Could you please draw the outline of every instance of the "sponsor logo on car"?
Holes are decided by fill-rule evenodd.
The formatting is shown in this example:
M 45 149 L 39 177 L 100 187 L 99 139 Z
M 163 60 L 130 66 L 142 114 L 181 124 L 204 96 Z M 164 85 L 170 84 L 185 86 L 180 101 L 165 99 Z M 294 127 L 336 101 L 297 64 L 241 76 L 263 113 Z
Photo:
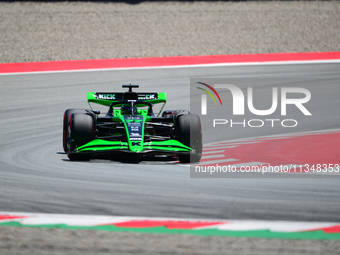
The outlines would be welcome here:
M 131 145 L 134 146 L 141 146 L 141 142 L 131 142 Z
M 116 98 L 115 99 L 115 94 L 97 94 L 97 99 L 110 100 L 115 100 Z
M 138 99 L 141 100 L 148 100 L 157 99 L 157 93 L 153 93 L 151 94 L 138 94 Z
M 130 138 L 131 141 L 141 141 L 142 140 L 141 136 L 140 138 Z

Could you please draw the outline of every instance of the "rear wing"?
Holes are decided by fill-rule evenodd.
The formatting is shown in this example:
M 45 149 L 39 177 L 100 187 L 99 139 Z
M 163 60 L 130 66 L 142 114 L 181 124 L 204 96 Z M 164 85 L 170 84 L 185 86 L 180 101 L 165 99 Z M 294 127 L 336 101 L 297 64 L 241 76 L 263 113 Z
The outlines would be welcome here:
M 111 103 L 123 100 L 123 98 L 124 92 L 89 92 L 88 91 L 87 96 L 88 103 L 94 103 L 107 106 L 110 106 Z M 162 92 L 158 93 L 154 93 L 152 92 L 150 93 L 137 93 L 138 95 L 138 100 L 142 100 L 153 104 L 166 103 L 166 93 Z

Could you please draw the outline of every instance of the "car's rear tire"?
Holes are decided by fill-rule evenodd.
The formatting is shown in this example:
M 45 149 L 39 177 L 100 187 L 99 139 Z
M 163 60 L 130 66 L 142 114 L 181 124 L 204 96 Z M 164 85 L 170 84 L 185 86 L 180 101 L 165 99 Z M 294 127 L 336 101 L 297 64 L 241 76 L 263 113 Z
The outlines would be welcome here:
M 63 146 L 64 152 L 67 152 L 67 143 L 68 131 L 68 127 L 70 116 L 74 113 L 84 113 L 87 111 L 84 109 L 68 109 L 64 112 L 63 125 Z
M 68 151 L 68 156 L 70 160 L 82 160 L 82 161 L 91 159 L 91 154 L 72 153 L 75 149 L 89 142 L 94 139 L 95 133 L 95 127 L 93 118 L 89 115 L 82 113 L 73 113 L 70 117 L 69 125 L 68 130 L 69 128 Z
M 176 121 L 178 142 L 179 141 L 190 148 L 194 149 L 194 153 L 186 154 L 181 154 L 177 157 L 181 163 L 197 162 L 201 159 L 202 153 L 202 143 L 201 122 L 199 116 L 194 114 L 185 114 L 177 117 Z

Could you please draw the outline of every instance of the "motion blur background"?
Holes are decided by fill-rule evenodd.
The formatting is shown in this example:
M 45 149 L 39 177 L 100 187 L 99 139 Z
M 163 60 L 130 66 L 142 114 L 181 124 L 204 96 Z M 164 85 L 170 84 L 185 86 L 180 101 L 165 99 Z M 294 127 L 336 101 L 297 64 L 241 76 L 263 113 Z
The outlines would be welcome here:
M 89 59 L 198 55 L 286 52 L 304 52 L 335 51 L 339 50 L 340 32 L 340 2 L 336 1 L 124 1 L 52 1 L 12 1 L 0 2 L 0 62 L 20 62 Z

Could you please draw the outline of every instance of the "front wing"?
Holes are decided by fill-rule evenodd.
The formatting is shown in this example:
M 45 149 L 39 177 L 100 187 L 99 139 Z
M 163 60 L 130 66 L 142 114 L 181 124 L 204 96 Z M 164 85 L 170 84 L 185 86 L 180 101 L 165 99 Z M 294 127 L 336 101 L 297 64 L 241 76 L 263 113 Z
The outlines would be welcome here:
M 126 153 L 142 155 L 145 154 L 159 154 L 170 155 L 187 154 L 193 151 L 190 147 L 186 146 L 178 141 L 172 139 L 164 141 L 156 141 L 144 142 L 144 143 L 140 141 L 139 143 L 142 143 L 142 150 L 138 151 L 134 151 L 130 150 L 128 142 L 116 141 L 112 141 L 100 139 L 94 139 L 88 143 L 75 149 L 72 153 L 91 154 L 107 154 Z

